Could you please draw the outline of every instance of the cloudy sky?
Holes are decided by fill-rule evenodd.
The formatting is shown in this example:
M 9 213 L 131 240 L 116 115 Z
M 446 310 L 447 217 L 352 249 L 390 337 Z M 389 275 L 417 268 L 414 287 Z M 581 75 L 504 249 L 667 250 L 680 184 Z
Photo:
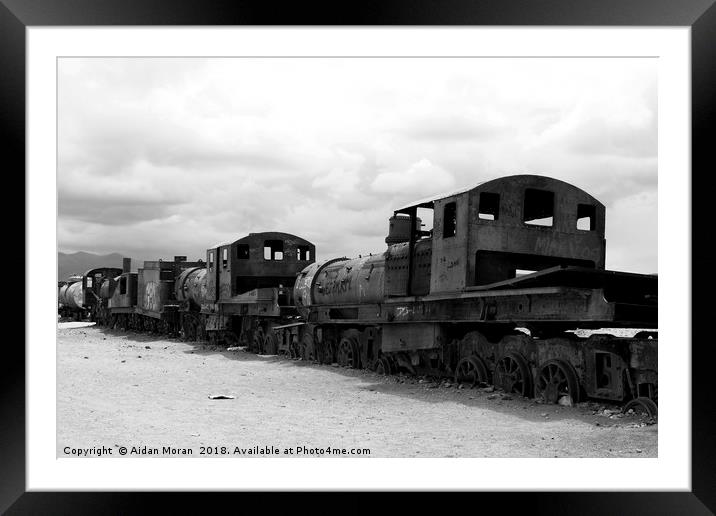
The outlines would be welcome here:
M 204 259 L 206 247 L 260 231 L 286 231 L 315 242 L 319 259 L 384 251 L 389 217 L 395 209 L 411 201 L 505 175 L 531 173 L 557 177 L 587 190 L 607 206 L 607 268 L 640 272 L 657 272 L 657 67 L 654 59 L 491 59 L 467 58 L 239 59 L 67 58 L 59 60 L 58 243 L 59 251 L 119 252 L 136 260 L 170 258 L 177 253 Z

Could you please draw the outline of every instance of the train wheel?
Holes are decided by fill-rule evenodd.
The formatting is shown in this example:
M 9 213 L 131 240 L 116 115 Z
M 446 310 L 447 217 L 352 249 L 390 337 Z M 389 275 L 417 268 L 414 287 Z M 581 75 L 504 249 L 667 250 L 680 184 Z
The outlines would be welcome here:
M 196 340 L 198 341 L 207 342 L 207 333 L 205 324 L 205 320 L 200 316 L 196 321 Z
M 214 334 L 216 335 L 215 339 L 217 344 L 221 344 L 222 340 L 226 347 L 233 347 L 240 346 L 241 342 L 238 336 L 234 332 L 229 330 L 230 331 L 225 331 L 220 334 L 217 332 L 209 331 L 209 335 Z
M 496 365 L 494 375 L 494 385 L 508 393 L 513 393 L 518 394 L 524 397 L 530 397 L 532 389 L 531 375 L 526 361 L 519 353 L 508 353 L 499 360 Z
M 314 341 L 312 335 L 306 333 L 304 336 L 300 345 L 300 359 L 307 361 L 315 361 L 315 354 Z
M 568 363 L 561 360 L 550 360 L 541 365 L 537 377 L 535 385 L 535 398 L 540 398 L 546 403 L 554 404 L 558 402 L 565 396 L 570 398 L 571 403 L 578 403 L 580 396 L 579 385 L 576 374 L 572 366 Z
M 255 330 L 254 329 L 252 342 L 251 351 L 258 354 L 263 354 L 263 349 L 265 336 L 262 328 L 259 328 Z
M 184 320 L 184 339 L 190 342 L 196 340 L 196 328 L 193 319 L 187 317 Z
M 483 361 L 479 356 L 474 355 L 472 356 L 463 358 L 458 363 L 456 367 L 455 378 L 455 383 L 469 385 L 470 387 L 474 387 L 479 384 L 486 384 L 489 380 L 486 366 Z
M 623 412 L 626 413 L 630 410 L 633 410 L 637 414 L 645 415 L 651 418 L 656 418 L 658 414 L 658 408 L 656 403 L 651 399 L 647 397 L 639 397 L 629 401 L 623 408 Z
M 338 354 L 338 362 L 340 366 L 346 366 L 352 368 L 359 368 L 359 358 L 357 342 L 352 338 L 348 338 L 344 337 L 339 343 Z
M 392 365 L 390 361 L 387 357 L 384 356 L 379 358 L 376 362 L 375 367 L 375 372 L 380 375 L 389 375 L 393 373 L 393 369 Z
M 333 341 L 325 338 L 323 340 L 318 342 L 314 342 L 314 352 L 318 363 L 323 364 L 332 364 L 334 361 L 334 348 Z
M 276 334 L 273 330 L 269 330 L 269 332 L 265 335 L 263 343 L 263 354 L 270 355 L 276 355 L 278 352 L 278 339 Z

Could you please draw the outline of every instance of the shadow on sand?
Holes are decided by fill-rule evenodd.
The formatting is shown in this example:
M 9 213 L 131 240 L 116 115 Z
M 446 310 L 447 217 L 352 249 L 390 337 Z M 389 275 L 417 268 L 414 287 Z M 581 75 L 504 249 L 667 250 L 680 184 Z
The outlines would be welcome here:
M 576 406 L 568 407 L 541 404 L 534 400 L 515 395 L 508 395 L 498 390 L 475 388 L 458 389 L 452 381 L 444 378 L 418 377 L 402 374 L 383 376 L 367 369 L 353 369 L 289 358 L 283 355 L 259 355 L 246 351 L 235 350 L 229 351 L 224 346 L 214 346 L 204 342 L 188 342 L 176 337 L 154 334 L 97 327 L 102 334 L 146 345 L 159 342 L 179 344 L 190 347 L 181 352 L 201 356 L 220 355 L 226 359 L 241 362 L 260 362 L 288 369 L 295 368 L 309 368 L 360 380 L 357 389 L 431 403 L 458 403 L 470 409 L 489 410 L 514 416 L 536 423 L 549 423 L 554 421 L 571 420 L 580 421 L 604 427 L 621 426 L 648 421 L 645 417 L 627 415 L 613 419 L 593 413 L 605 407 L 616 411 L 617 405 L 595 402 L 580 403 Z

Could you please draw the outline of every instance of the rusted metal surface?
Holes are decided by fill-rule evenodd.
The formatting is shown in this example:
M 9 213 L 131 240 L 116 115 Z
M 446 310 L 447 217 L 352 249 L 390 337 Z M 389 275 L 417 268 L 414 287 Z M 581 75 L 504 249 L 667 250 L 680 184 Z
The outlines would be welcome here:
M 227 300 L 233 297 L 258 288 L 285 286 L 293 287 L 298 273 L 315 261 L 315 246 L 306 240 L 294 235 L 278 232 L 264 232 L 251 234 L 234 242 L 213 247 L 207 250 L 207 298 L 215 302 Z
M 137 312 L 143 315 L 160 319 L 166 312 L 174 313 L 178 309 L 179 303 L 175 295 L 174 283 L 185 270 L 201 267 L 203 262 L 182 260 L 186 257 L 175 257 L 174 261 L 145 261 L 143 268 L 138 269 L 137 282 Z
M 385 260 L 382 256 L 369 256 L 351 260 L 342 260 L 328 263 L 318 271 L 314 278 L 311 290 L 311 304 L 352 304 L 373 303 L 381 301 L 383 297 L 383 279 Z
M 137 273 L 126 272 L 117 277 L 115 281 L 117 284 L 108 304 L 110 311 L 114 311 L 118 309 L 133 309 L 137 303 Z
M 117 285 L 115 278 L 106 278 L 101 282 L 100 290 L 99 294 L 101 299 L 105 300 L 109 300 L 112 296 Z
M 84 304 L 84 296 L 82 282 L 80 281 L 64 286 L 60 289 L 59 298 L 59 302 L 67 308 L 81 310 Z
M 513 278 L 517 269 L 538 270 L 559 264 L 588 266 L 599 269 L 604 269 L 605 249 L 604 232 L 605 210 L 601 203 L 577 187 L 552 178 L 530 175 L 520 175 L 501 178 L 480 184 L 473 188 L 431 200 L 423 200 L 400 209 L 395 213 L 409 213 L 417 207 L 432 208 L 434 212 L 434 224 L 432 236 L 431 292 L 455 291 L 469 286 L 486 284 Z M 542 198 L 531 204 L 529 194 L 534 192 L 549 193 L 548 201 Z M 578 220 L 589 220 L 589 229 L 579 229 Z M 541 218 L 527 221 L 530 212 Z M 485 199 L 490 199 L 490 210 L 484 209 Z M 450 214 L 450 220 L 446 221 L 446 213 Z M 536 203 L 536 209 L 530 206 Z
M 190 304 L 190 309 L 197 311 L 201 311 L 201 306 L 208 301 L 206 278 L 207 272 L 207 268 L 194 267 L 183 271 L 175 283 L 175 293 L 176 299 L 180 302 L 186 302 Z

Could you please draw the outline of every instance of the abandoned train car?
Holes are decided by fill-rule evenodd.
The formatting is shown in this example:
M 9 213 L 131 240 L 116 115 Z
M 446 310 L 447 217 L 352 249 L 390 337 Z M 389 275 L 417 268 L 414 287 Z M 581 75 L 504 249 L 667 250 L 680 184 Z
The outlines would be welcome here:
M 387 374 L 397 371 L 455 376 L 457 383 L 488 384 L 525 396 L 538 396 L 547 402 L 574 403 L 585 397 L 629 402 L 634 406 L 656 414 L 657 388 L 657 276 L 605 270 L 605 206 L 595 198 L 572 184 L 544 176 L 521 175 L 498 178 L 461 191 L 414 202 L 396 210 L 390 218 L 385 252 L 352 259 L 338 258 L 316 263 L 314 244 L 288 233 L 252 233 L 236 241 L 207 248 L 206 261 L 187 262 L 184 256 L 169 262 L 148 262 L 135 274 L 126 269 L 102 282 L 105 312 L 99 309 L 100 323 L 179 334 L 186 338 L 230 345 L 243 344 L 256 353 L 276 353 L 356 368 L 365 367 Z M 628 339 L 597 333 L 587 338 L 577 337 L 573 330 L 592 328 L 648 328 Z

